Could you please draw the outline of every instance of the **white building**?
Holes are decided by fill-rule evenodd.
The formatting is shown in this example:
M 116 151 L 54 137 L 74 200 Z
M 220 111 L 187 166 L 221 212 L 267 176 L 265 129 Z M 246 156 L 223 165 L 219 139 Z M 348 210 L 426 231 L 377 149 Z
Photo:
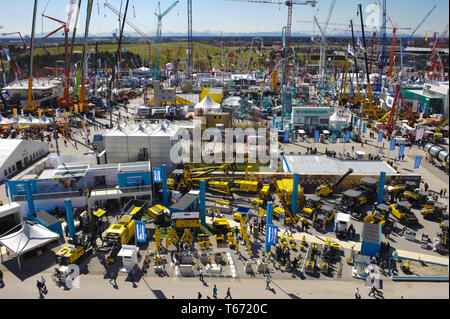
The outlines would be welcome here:
M 49 145 L 45 142 L 17 139 L 0 139 L 0 182 L 28 166 L 49 153 Z
M 292 128 L 295 130 L 302 129 L 310 133 L 314 131 L 314 129 L 320 129 L 325 130 L 329 129 L 329 123 L 331 111 L 329 107 L 299 107 L 293 106 L 292 109 L 291 122 L 292 120 Z

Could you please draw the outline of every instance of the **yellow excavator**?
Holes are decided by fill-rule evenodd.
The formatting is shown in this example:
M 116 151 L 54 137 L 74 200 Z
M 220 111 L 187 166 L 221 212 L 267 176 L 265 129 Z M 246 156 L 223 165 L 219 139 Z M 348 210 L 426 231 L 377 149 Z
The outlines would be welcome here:
M 317 196 L 328 196 L 333 193 L 346 177 L 352 173 L 353 173 L 353 169 L 351 167 L 347 172 L 340 177 L 335 183 L 328 183 L 319 185 L 316 189 L 315 194 Z
M 449 119 L 448 119 L 444 121 L 440 124 L 440 125 L 435 128 L 434 138 L 435 142 L 442 142 L 443 138 L 443 134 L 440 131 L 442 127 L 446 125 L 449 121 Z

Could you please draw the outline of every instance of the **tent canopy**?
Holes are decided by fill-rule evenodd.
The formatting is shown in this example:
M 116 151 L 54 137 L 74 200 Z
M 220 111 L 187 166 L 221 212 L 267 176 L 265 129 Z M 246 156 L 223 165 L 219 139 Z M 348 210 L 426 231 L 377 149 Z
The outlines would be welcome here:
M 347 123 L 346 119 L 340 114 L 336 111 L 335 113 L 331 115 L 329 120 L 329 124 L 332 129 L 339 129 L 342 125 L 346 125 Z
M 220 104 L 215 102 L 207 95 L 203 100 L 195 105 L 194 110 L 195 110 L 197 114 L 199 110 L 202 110 L 203 113 L 212 112 L 216 112 L 220 110 Z
M 23 226 L 17 231 L 13 233 L 6 235 L 0 238 L 0 244 L 4 246 L 15 254 L 20 255 L 44 245 L 50 242 L 59 238 L 58 234 L 50 230 L 39 224 L 35 224 L 28 221 L 26 221 L 20 225 Z

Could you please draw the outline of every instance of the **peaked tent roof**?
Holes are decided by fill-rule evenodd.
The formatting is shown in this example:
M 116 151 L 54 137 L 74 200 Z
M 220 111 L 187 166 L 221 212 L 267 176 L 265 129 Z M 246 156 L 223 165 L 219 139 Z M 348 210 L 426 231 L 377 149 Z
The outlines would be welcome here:
M 25 221 L 22 225 L 21 229 L 13 233 L 4 236 L 0 238 L 0 243 L 11 251 L 16 255 L 20 255 L 25 253 L 52 241 L 59 238 L 58 234 L 50 230 L 39 224 L 35 224 L 28 221 Z
M 215 102 L 207 95 L 206 95 L 204 99 L 200 102 L 196 104 L 194 108 L 197 109 L 203 109 L 206 111 L 208 111 L 210 109 L 216 109 L 220 108 L 220 104 Z

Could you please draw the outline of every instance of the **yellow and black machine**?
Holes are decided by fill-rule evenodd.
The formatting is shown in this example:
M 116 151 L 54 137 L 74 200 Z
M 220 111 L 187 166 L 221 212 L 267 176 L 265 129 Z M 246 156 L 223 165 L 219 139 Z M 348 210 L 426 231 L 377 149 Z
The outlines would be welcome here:
M 352 168 L 350 168 L 347 172 L 340 177 L 335 183 L 328 183 L 319 185 L 316 189 L 315 194 L 315 195 L 320 196 L 328 196 L 332 194 L 344 180 L 347 176 L 354 172 Z
M 328 205 L 322 205 L 322 206 L 317 209 L 316 209 L 313 220 L 313 226 L 317 229 L 322 228 L 324 229 L 334 220 L 336 212 L 334 208 Z
M 379 204 L 378 204 L 372 214 L 364 217 L 364 222 L 374 223 L 377 224 L 381 224 L 382 227 L 384 227 L 386 223 L 389 219 L 389 213 L 390 207 L 387 205 L 383 203 Z
M 422 205 L 426 203 L 428 199 L 428 192 L 424 192 L 418 188 L 413 191 L 405 191 L 402 196 L 404 200 L 406 200 L 412 204 L 416 206 L 418 206 Z
M 121 246 L 128 244 L 135 234 L 135 220 L 140 221 L 145 211 L 147 211 L 148 200 L 131 200 L 124 206 L 123 213 L 118 223 L 112 224 L 109 227 L 106 231 L 103 241 L 103 246 L 98 251 L 102 253 L 111 252 L 107 260 L 114 263 L 115 258 L 120 250 Z
M 433 205 L 430 207 L 425 207 L 421 209 L 421 213 L 424 217 L 424 218 L 432 220 L 438 220 L 444 217 L 445 213 L 447 209 L 447 205 L 446 205 L 442 203 L 436 202 L 433 201 Z
M 161 226 L 165 221 L 167 216 L 169 216 L 170 212 L 170 210 L 162 205 L 158 204 L 157 204 L 147 209 L 149 210 L 147 212 L 152 219 L 154 219 L 154 223 Z
M 438 234 L 439 240 L 436 244 L 435 248 L 437 252 L 444 254 L 448 254 L 449 252 L 449 220 L 447 219 L 442 221 L 440 225 L 441 231 L 442 232 Z
M 276 180 L 274 179 L 272 183 L 275 185 L 276 192 L 280 200 L 283 204 L 286 215 L 285 222 L 286 224 L 291 223 L 296 224 L 300 218 L 291 212 L 293 197 L 294 179 L 284 179 Z M 303 191 L 299 183 L 297 193 L 297 208 L 301 205 L 303 201 Z
M 395 203 L 390 205 L 390 211 L 392 214 L 399 222 L 404 223 L 417 223 L 418 219 L 415 215 L 411 210 L 412 206 L 408 201 L 401 201 L 397 203 Z
M 171 217 L 172 225 L 172 226 L 179 234 L 184 232 L 187 228 L 188 229 L 194 234 L 198 233 L 200 229 L 200 214 L 197 210 L 196 212 L 173 212 Z
M 322 199 L 318 196 L 316 195 L 313 195 L 306 197 L 306 205 L 302 210 L 302 215 L 307 217 L 311 219 L 313 219 L 315 210 L 319 208 L 323 205 Z

